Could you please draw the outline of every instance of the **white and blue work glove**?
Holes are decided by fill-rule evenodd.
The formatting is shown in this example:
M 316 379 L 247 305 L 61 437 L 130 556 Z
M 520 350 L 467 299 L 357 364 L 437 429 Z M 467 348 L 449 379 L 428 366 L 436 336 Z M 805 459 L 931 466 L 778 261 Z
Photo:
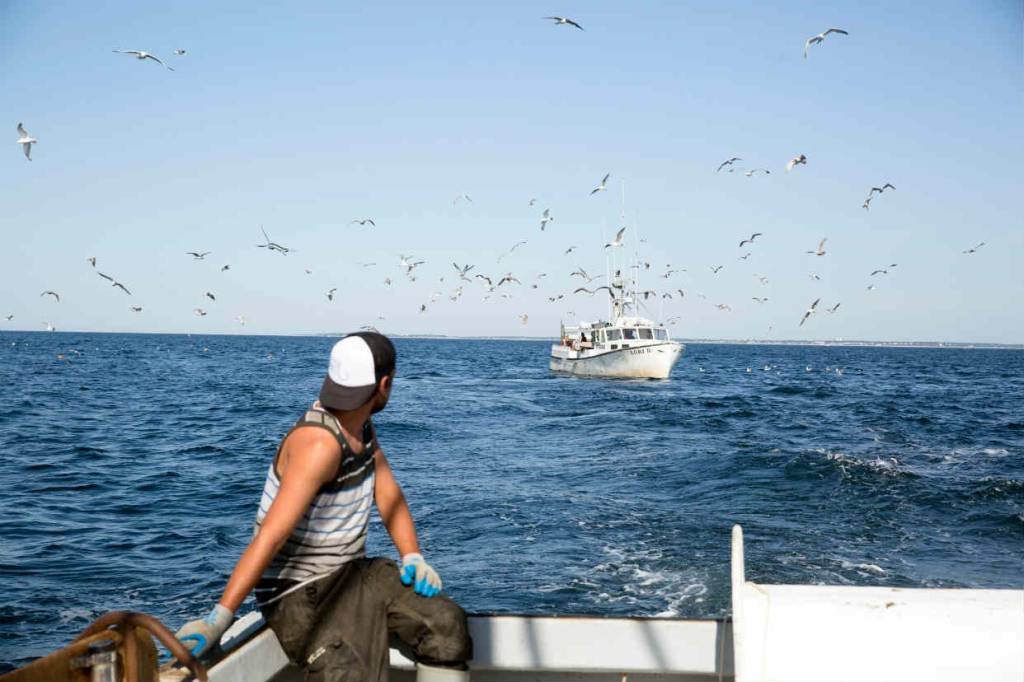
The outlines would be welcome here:
M 415 593 L 425 597 L 432 597 L 441 592 L 443 584 L 438 574 L 430 565 L 426 563 L 421 554 L 417 553 L 411 553 L 403 556 L 400 571 L 401 582 L 406 586 L 413 585 Z
M 175 635 L 194 656 L 199 657 L 203 656 L 219 643 L 221 637 L 231 624 L 234 616 L 234 612 L 222 606 L 218 603 L 205 618 L 191 621 L 185 624 Z

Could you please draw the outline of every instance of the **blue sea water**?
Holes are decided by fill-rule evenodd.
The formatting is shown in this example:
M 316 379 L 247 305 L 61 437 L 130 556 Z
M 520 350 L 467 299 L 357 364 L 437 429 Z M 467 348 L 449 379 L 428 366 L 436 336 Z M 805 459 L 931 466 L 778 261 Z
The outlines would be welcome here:
M 545 613 L 711 617 L 729 615 L 729 528 L 736 522 L 745 527 L 748 576 L 756 581 L 931 587 L 1024 587 L 1024 352 L 1015 350 L 870 348 L 693 344 L 667 381 L 582 380 L 549 373 L 546 342 L 398 339 L 399 367 L 391 404 L 375 418 L 379 437 L 414 512 L 425 554 L 445 580 L 446 589 L 470 612 Z M 0 670 L 58 648 L 104 611 L 127 608 L 153 613 L 173 628 L 211 607 L 248 540 L 266 469 L 279 439 L 315 396 L 332 338 L 0 333 Z M 394 555 L 381 526 L 371 527 L 370 552 Z

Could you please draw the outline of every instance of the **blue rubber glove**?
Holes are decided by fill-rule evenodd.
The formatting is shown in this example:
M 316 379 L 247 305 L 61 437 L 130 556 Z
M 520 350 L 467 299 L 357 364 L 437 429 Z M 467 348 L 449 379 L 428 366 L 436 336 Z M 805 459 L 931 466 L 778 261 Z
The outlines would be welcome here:
M 217 645 L 234 618 L 234 612 L 222 606 L 218 603 L 205 618 L 191 621 L 185 624 L 175 635 L 191 652 L 194 656 L 199 657 L 204 655 Z
M 443 584 L 437 572 L 428 564 L 419 553 L 411 553 L 402 557 L 402 563 L 400 571 L 401 582 L 405 585 L 414 585 L 415 593 L 425 597 L 432 597 L 441 592 Z

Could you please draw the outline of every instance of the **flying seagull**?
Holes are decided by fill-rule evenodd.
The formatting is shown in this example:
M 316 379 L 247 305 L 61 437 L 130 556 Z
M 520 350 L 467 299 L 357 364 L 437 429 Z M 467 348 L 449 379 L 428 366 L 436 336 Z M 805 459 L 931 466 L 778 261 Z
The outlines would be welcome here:
M 453 205 L 457 204 L 459 200 L 464 200 L 469 203 L 472 203 L 472 199 L 470 198 L 468 194 L 463 193 L 456 196 L 453 201 Z
M 831 314 L 836 312 L 840 306 L 841 302 L 840 303 L 836 303 L 833 307 L 826 310 L 827 313 Z
M 183 56 L 187 54 L 186 50 L 182 49 L 175 49 L 174 51 L 174 55 L 177 56 Z
M 798 326 L 802 326 L 809 317 L 817 311 L 815 309 L 818 304 L 821 298 L 817 298 L 805 312 Z
M 376 226 L 374 221 L 370 218 L 366 218 L 362 219 L 357 219 L 350 221 L 350 224 L 359 224 L 360 226 L 364 226 L 368 224 L 374 227 Z
M 545 228 L 547 223 L 553 221 L 553 219 L 550 215 L 550 210 L 545 208 L 540 221 L 540 225 L 542 232 Z
M 271 251 L 276 251 L 284 255 L 295 250 L 279 244 L 270 240 L 268 235 L 261 224 L 261 230 L 266 240 L 266 244 L 256 245 L 259 248 L 265 248 Z
M 877 192 L 878 194 L 884 193 L 885 189 L 890 189 L 895 190 L 895 187 L 891 183 L 886 183 L 881 187 L 872 187 L 869 192 L 869 196 L 870 196 Z
M 166 64 L 154 55 L 145 51 L 137 50 L 113 50 L 114 53 L 129 54 L 133 55 L 140 60 L 150 59 L 154 61 L 169 70 L 174 71 L 174 69 Z
M 142 312 L 143 308 L 140 306 L 130 306 L 130 310 L 137 313 Z
M 848 35 L 847 31 L 837 28 L 830 28 L 825 31 L 808 39 L 805 44 L 804 53 L 804 58 L 806 59 L 808 55 L 808 51 L 811 46 L 822 43 L 828 35 L 835 33 L 844 35 Z
M 565 250 L 563 255 L 567 255 L 577 248 L 576 246 L 570 246 L 569 248 Z
M 543 19 L 552 20 L 555 25 L 570 25 L 575 27 L 582 31 L 583 27 L 573 20 L 565 17 L 550 16 Z
M 800 154 L 799 156 L 795 157 L 789 161 L 786 165 L 786 171 L 789 172 L 797 165 L 803 164 L 806 165 L 807 160 L 805 154 Z
M 740 249 L 747 244 L 752 244 L 758 236 L 762 236 L 763 233 L 759 233 L 755 232 L 747 239 L 742 240 L 739 244 Z
M 971 254 L 976 253 L 978 249 L 985 245 L 985 242 L 980 242 L 975 246 L 967 250 L 963 251 L 964 254 Z
M 60 295 L 55 292 L 51 290 L 46 290 L 40 294 L 40 297 L 47 295 L 50 295 L 54 297 L 59 304 L 60 300 Z
M 827 254 L 824 248 L 825 243 L 827 240 L 827 238 L 823 238 L 819 243 L 817 250 L 810 250 L 805 253 L 812 254 L 818 256 L 823 256 Z
M 606 191 L 606 184 L 610 176 L 610 173 L 604 176 L 598 186 L 590 192 L 590 196 L 599 192 Z
M 206 256 L 211 254 L 212 252 L 207 251 L 203 252 L 197 252 L 194 251 L 190 252 L 186 252 L 186 255 L 192 255 L 195 260 L 203 260 Z
M 514 277 L 512 273 L 508 273 L 499 280 L 497 286 L 499 287 L 505 282 L 521 284 L 521 281 Z
M 528 323 L 528 314 L 523 314 L 519 316 L 519 317 L 522 324 L 525 325 Z
M 610 297 L 614 298 L 614 293 L 611 287 L 607 286 L 601 286 L 591 290 L 584 287 L 580 287 L 574 290 L 573 294 L 583 292 L 593 295 L 598 291 L 602 290 L 608 290 Z
M 720 265 L 716 266 L 710 266 L 708 267 L 712 270 L 713 274 L 717 274 L 724 266 L 723 265 Z
M 330 288 L 326 293 L 326 296 L 330 302 L 334 300 L 334 295 L 337 290 L 337 288 Z
M 7 321 L 11 321 L 14 317 L 14 315 L 13 314 L 9 314 L 5 316 L 5 320 Z
M 226 264 L 221 268 L 221 272 L 225 272 L 229 270 L 230 270 L 230 265 Z
M 36 139 L 30 136 L 30 134 L 26 131 L 21 122 L 19 122 L 17 126 L 17 131 L 20 137 L 17 141 L 17 143 L 22 145 L 24 154 L 27 160 L 31 161 L 31 148 L 32 144 L 37 143 Z
M 618 230 L 614 239 L 609 243 L 604 246 L 604 248 L 614 247 L 615 248 L 624 246 L 623 237 L 626 228 L 625 226 Z
M 201 308 L 196 308 L 195 307 L 194 312 L 197 316 L 202 317 L 207 315 L 207 312 Z
M 97 260 L 95 256 L 91 256 L 93 257 L 88 257 L 87 260 L 91 264 L 94 269 L 96 265 L 96 260 Z
M 454 268 L 458 273 L 460 279 L 467 281 L 472 281 L 466 276 L 468 272 L 474 268 L 474 265 L 465 265 L 461 267 L 453 262 L 452 264 Z
M 732 310 L 730 306 L 726 304 L 716 304 L 716 308 L 721 311 L 727 311 L 731 312 L 731 310 Z
M 716 173 L 722 170 L 723 167 L 730 166 L 736 161 L 743 160 L 739 157 L 733 157 L 729 159 L 724 161 L 720 165 L 716 170 Z
M 768 301 L 768 298 L 754 297 L 752 297 L 752 299 L 760 304 L 762 304 Z
M 213 301 L 217 301 L 215 295 L 211 292 L 208 291 L 203 295 Z
M 747 171 L 744 173 L 746 177 L 750 177 L 754 175 L 754 174 L 758 172 L 762 172 L 767 175 L 770 174 L 770 170 L 765 169 L 761 168 L 756 168 Z

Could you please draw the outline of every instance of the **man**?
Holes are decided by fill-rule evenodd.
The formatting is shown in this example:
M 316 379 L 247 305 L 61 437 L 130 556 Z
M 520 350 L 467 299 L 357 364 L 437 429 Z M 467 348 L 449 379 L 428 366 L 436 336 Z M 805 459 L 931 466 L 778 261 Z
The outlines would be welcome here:
M 328 682 L 388 680 L 388 634 L 396 635 L 410 647 L 417 660 L 419 680 L 467 681 L 472 647 L 463 610 L 446 596 L 438 596 L 443 582 L 420 554 L 414 523 L 403 494 L 378 443 L 370 416 L 386 407 L 392 389 L 396 355 L 392 341 L 379 333 L 361 332 L 347 336 L 334 345 L 319 399 L 284 437 L 269 468 L 252 540 L 236 565 L 218 604 L 206 618 L 189 622 L 176 635 L 199 656 L 216 645 L 248 593 L 255 588 L 256 602 L 292 662 L 304 669 L 307 681 Z M 402 559 L 400 568 L 392 560 L 364 557 L 371 502 L 375 503 L 381 519 Z

